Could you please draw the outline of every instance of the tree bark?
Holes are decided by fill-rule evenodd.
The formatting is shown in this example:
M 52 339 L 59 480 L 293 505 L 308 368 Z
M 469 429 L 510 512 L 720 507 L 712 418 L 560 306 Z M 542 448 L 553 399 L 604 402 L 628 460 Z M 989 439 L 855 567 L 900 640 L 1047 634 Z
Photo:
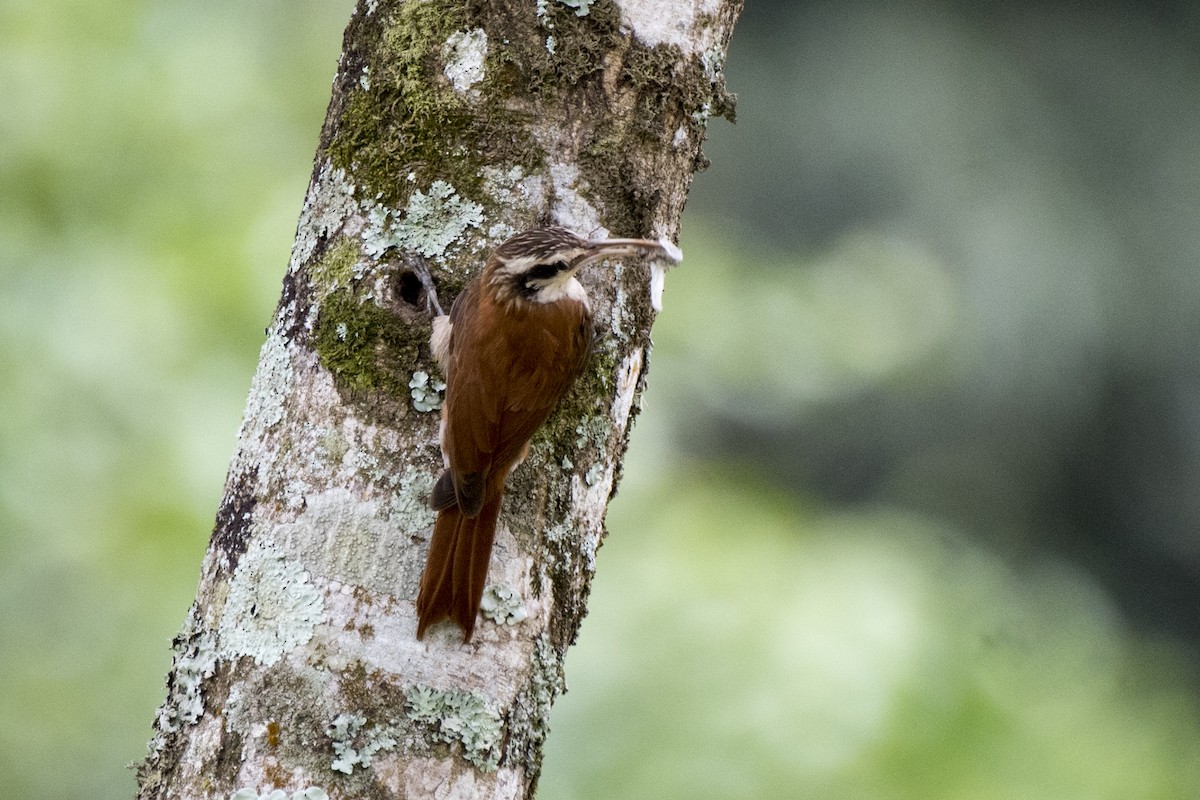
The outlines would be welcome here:
M 645 378 L 652 318 L 647 265 L 631 262 L 583 274 L 600 330 L 590 367 L 534 441 L 529 458 L 509 479 L 480 625 L 468 645 L 451 625 L 416 641 L 414 602 L 434 517 L 426 498 L 442 463 L 438 443 L 439 375 L 429 351 L 428 287 L 435 285 L 445 306 L 480 267 L 488 250 L 515 231 L 555 223 L 591 236 L 674 237 L 710 115 L 733 115 L 720 67 L 741 0 L 362 0 L 350 21 L 282 295 L 263 347 L 194 604 L 174 645 L 174 662 L 148 756 L 139 769 L 139 798 L 282 797 L 529 797 L 536 785 L 551 704 L 564 689 L 562 661 L 580 625 L 603 525 Z

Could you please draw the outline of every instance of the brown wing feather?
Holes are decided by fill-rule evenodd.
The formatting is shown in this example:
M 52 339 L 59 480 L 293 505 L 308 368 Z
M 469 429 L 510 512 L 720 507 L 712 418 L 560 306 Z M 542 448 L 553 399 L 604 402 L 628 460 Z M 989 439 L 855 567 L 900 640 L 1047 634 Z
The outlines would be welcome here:
M 583 306 L 572 303 L 523 306 L 500 323 L 501 311 L 477 292 L 467 300 L 474 308 L 454 324 L 444 413 L 446 426 L 443 440 L 460 503 L 468 506 L 467 500 L 482 503 L 483 497 L 463 497 L 463 488 L 482 489 L 495 469 L 507 471 L 520 456 L 526 443 L 551 412 L 578 375 L 586 361 L 592 338 L 591 323 Z M 484 341 L 483 332 L 493 334 Z
M 486 384 L 486 360 L 480 357 L 487 344 L 481 341 L 481 331 L 488 329 L 479 315 L 487 312 L 487 303 L 480 307 L 482 294 L 477 281 L 472 281 L 456 300 L 451 312 L 453 326 L 450 340 L 446 395 L 443 410 L 443 446 L 450 463 L 449 471 L 458 502 L 468 516 L 477 514 L 484 501 L 483 492 L 487 469 L 491 461 L 491 441 L 495 438 L 494 429 L 498 425 L 499 410 L 481 391 Z
M 590 348 L 592 328 L 585 308 L 570 302 L 532 307 L 525 316 L 521 342 L 515 345 L 514 362 L 515 380 L 510 380 L 496 442 L 496 460 L 507 467 L 522 457 L 527 443 L 552 412 L 583 368 Z
M 460 625 L 468 642 L 473 631 L 487 575 L 496 524 L 508 471 L 523 454 L 530 438 L 551 412 L 583 368 L 594 336 L 586 306 L 569 302 L 519 308 L 499 325 L 499 312 L 472 283 L 452 308 L 443 441 L 450 467 L 437 482 L 432 502 L 439 511 L 417 602 L 419 639 L 434 622 L 448 618 Z

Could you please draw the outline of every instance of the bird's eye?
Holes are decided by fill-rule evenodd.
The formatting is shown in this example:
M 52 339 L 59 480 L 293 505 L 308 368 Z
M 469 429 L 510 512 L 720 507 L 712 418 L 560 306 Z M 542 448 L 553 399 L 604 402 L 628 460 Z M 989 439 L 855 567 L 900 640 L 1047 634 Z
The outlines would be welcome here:
M 568 269 L 568 265 L 563 260 L 548 264 L 538 264 L 529 269 L 526 274 L 527 280 L 546 280 L 553 277 L 561 271 Z

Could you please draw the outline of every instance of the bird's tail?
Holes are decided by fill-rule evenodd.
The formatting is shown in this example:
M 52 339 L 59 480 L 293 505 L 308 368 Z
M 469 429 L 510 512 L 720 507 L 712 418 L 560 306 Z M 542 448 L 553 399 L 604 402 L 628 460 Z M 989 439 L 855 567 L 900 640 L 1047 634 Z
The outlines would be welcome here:
M 501 492 L 496 497 L 485 502 L 476 517 L 465 516 L 457 504 L 441 510 L 434 526 L 430 547 L 416 604 L 418 618 L 417 637 L 422 638 L 430 626 L 444 619 L 451 619 L 464 631 L 464 641 L 470 641 L 475 626 L 485 584 L 501 501 Z

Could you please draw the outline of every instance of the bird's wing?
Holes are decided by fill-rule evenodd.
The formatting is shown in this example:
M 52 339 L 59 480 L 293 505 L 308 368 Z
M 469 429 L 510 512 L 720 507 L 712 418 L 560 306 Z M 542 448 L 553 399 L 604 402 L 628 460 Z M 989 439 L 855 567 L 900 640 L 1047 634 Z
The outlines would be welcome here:
M 576 304 L 551 304 L 534 310 L 522 335 L 523 345 L 514 360 L 517 376 L 508 391 L 498 437 L 498 449 L 502 462 L 519 458 L 525 444 L 545 421 L 584 368 L 591 347 L 593 331 L 589 317 Z
M 584 366 L 593 333 L 586 315 L 577 308 L 551 304 L 501 319 L 501 310 L 485 300 L 478 289 L 464 294 L 455 305 L 446 393 L 443 442 L 460 507 L 470 516 L 482 506 L 489 482 L 502 482 L 536 430 L 543 423 Z

